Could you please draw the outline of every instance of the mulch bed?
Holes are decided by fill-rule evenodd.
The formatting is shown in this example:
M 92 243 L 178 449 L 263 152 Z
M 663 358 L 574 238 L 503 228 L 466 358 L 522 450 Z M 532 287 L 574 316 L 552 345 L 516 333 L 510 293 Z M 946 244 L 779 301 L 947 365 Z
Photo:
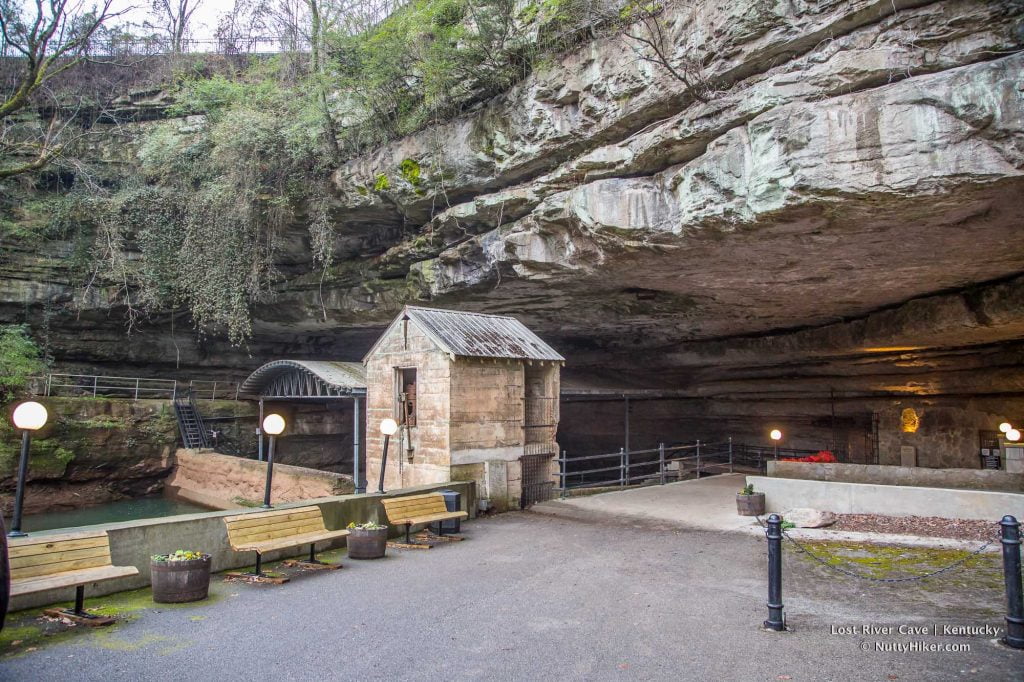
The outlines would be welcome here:
M 828 530 L 881 533 L 978 541 L 986 541 L 998 536 L 1000 526 L 995 522 L 972 520 L 955 520 L 936 517 L 905 516 L 901 517 L 867 514 L 839 514 L 837 522 Z

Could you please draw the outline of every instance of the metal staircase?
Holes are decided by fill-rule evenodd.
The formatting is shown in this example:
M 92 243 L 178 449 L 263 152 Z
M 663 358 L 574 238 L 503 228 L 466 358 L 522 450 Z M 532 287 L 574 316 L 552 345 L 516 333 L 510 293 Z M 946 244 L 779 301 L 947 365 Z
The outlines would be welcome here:
M 181 436 L 184 447 L 193 449 L 210 447 L 208 433 L 194 399 L 191 389 L 185 396 L 176 396 L 173 402 Z

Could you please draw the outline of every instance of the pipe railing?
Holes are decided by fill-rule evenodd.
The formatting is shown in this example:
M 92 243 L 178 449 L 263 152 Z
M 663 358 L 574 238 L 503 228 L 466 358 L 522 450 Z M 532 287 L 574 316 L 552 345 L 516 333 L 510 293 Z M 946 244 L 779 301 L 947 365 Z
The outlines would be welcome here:
M 173 399 L 190 391 L 195 400 L 238 400 L 241 382 L 231 381 L 191 381 L 185 382 L 172 379 L 53 373 L 33 380 L 35 393 L 48 397 L 106 397 L 129 398 L 133 400 L 146 399 Z
M 662 485 L 669 479 L 680 480 L 688 476 L 699 477 L 704 474 L 731 472 L 738 466 L 754 468 L 764 472 L 768 460 L 786 457 L 800 457 L 817 454 L 821 450 L 813 450 L 742 444 L 734 444 L 731 437 L 724 441 L 708 442 L 698 440 L 693 443 L 667 446 L 662 442 L 657 448 L 634 450 L 621 448 L 618 452 L 572 457 L 565 452 L 558 458 L 560 487 L 563 495 L 570 489 L 595 487 L 626 486 L 648 483 L 653 480 Z

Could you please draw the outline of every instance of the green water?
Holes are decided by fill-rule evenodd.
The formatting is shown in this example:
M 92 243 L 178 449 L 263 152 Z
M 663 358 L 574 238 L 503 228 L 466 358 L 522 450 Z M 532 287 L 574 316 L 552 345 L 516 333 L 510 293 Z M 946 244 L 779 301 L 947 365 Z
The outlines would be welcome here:
M 178 515 L 209 511 L 205 508 L 185 502 L 157 497 L 152 497 L 113 502 L 74 510 L 28 515 L 23 518 L 22 530 L 28 532 L 66 528 L 89 525 Z M 10 519 L 6 517 L 5 521 L 9 527 Z

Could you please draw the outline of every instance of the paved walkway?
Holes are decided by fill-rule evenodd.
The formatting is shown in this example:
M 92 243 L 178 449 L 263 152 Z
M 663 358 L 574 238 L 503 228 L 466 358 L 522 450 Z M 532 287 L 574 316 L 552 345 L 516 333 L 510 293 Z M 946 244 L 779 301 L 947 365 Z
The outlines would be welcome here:
M 552 500 L 535 506 L 534 512 L 569 518 L 600 514 L 610 518 L 623 517 L 669 524 L 679 527 L 720 532 L 740 532 L 761 535 L 764 531 L 755 518 L 739 516 L 736 511 L 735 495 L 745 484 L 746 475 L 737 473 L 718 475 L 674 483 L 633 488 L 593 495 Z M 834 530 L 830 528 L 815 529 L 790 529 L 788 534 L 799 539 L 812 540 L 839 540 L 972 550 L 980 546 L 980 542 L 931 537 Z M 999 552 L 999 544 L 993 544 L 988 551 Z M 782 513 L 783 509 L 768 509 Z
M 76 629 L 57 642 L 32 644 L 35 650 L 0 658 L 0 680 L 20 680 L 350 680 L 929 680 L 963 678 L 990 681 L 1020 679 L 1024 653 L 1006 650 L 987 637 L 833 634 L 837 629 L 882 626 L 1001 625 L 1002 593 L 997 581 L 975 581 L 975 574 L 961 574 L 923 586 L 864 586 L 787 553 L 785 602 L 792 633 L 766 633 L 759 626 L 765 615 L 765 541 L 756 535 L 688 530 L 652 522 L 611 522 L 601 515 L 569 519 L 524 512 L 466 523 L 468 541 L 427 551 L 395 552 L 383 561 L 347 561 L 343 571 L 304 573 L 283 586 L 224 583 L 216 576 L 212 603 L 159 608 L 144 598 L 112 629 Z M 900 652 L 874 650 L 919 641 L 938 646 L 968 645 L 968 652 Z M 21 617 L 3 633 L 2 651 L 19 651 L 9 639 L 24 636 L 33 621 Z M 92 599 L 92 605 L 115 604 L 117 598 Z
M 736 510 L 735 494 L 745 485 L 745 475 L 737 473 L 719 475 L 667 484 L 662 486 L 647 486 L 593 495 L 554 500 L 535 507 L 536 511 L 571 517 L 578 510 L 590 513 L 601 513 L 669 523 L 689 528 L 720 531 L 746 530 L 752 532 L 760 532 L 755 518 L 739 516 Z

